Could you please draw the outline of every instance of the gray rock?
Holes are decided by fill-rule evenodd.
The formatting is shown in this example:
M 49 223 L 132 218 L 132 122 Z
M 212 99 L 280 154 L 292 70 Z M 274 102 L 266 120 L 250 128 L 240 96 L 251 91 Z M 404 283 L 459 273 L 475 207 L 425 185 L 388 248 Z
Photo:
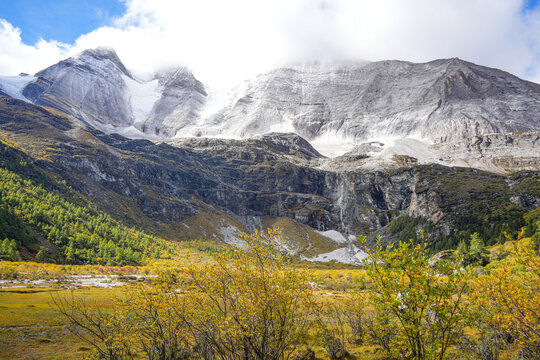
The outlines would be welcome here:
M 62 61 L 35 74 L 38 79 L 25 87 L 22 94 L 34 103 L 40 105 L 52 106 L 74 116 L 116 126 L 126 126 L 133 123 L 126 86 L 122 75 L 131 77 L 130 72 L 126 69 L 112 49 L 104 48 L 86 50 L 76 56 Z
M 156 75 L 162 90 L 160 98 L 154 105 L 150 114 L 141 129 L 144 132 L 167 138 L 173 137 L 179 128 L 192 124 L 200 117 L 200 113 L 206 102 L 206 98 L 207 94 L 204 85 L 194 77 L 188 69 L 182 67 L 161 72 Z
M 536 170 L 540 169 L 540 132 L 523 133 L 517 132 L 516 133 L 502 134 L 479 135 L 449 143 L 434 144 L 431 148 L 443 160 L 453 165 L 474 167 L 494 170 L 499 169 L 508 171 L 517 170 Z

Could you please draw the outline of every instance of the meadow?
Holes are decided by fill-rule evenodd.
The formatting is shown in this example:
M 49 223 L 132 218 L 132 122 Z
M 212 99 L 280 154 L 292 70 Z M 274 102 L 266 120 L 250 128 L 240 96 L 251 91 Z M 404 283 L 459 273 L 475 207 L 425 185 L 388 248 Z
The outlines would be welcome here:
M 241 358 L 235 354 L 246 352 L 245 339 L 258 336 L 261 321 L 271 330 L 285 324 L 292 338 L 280 345 L 281 356 L 266 358 L 287 359 L 376 359 L 397 358 L 450 359 L 534 359 L 537 353 L 539 322 L 535 316 L 540 300 L 538 293 L 538 251 L 531 239 L 523 236 L 482 250 L 480 256 L 489 259 L 487 266 L 474 265 L 455 273 L 459 251 L 442 253 L 451 261 L 439 260 L 437 272 L 430 272 L 433 257 L 420 245 L 405 242 L 393 247 L 373 250 L 373 265 L 361 267 L 343 266 L 337 263 L 327 264 L 298 263 L 263 245 L 272 237 L 272 233 L 252 235 L 247 252 L 225 248 L 217 243 L 204 241 L 176 244 L 169 259 L 156 260 L 145 266 L 58 265 L 54 264 L 0 261 L 0 359 L 66 359 L 99 358 L 94 344 L 109 350 L 97 336 L 89 343 L 74 334 L 88 336 L 88 320 L 97 321 L 113 340 L 111 347 L 117 355 L 101 358 L 186 358 L 213 358 L 202 354 L 200 338 L 195 335 L 203 322 L 222 332 L 222 337 L 208 338 L 205 344 L 215 346 L 214 358 Z M 401 321 L 427 334 L 445 329 L 453 335 L 447 338 L 427 337 L 418 338 L 426 354 L 411 354 L 407 327 L 400 328 Z M 110 276 L 125 283 L 121 287 L 74 286 L 67 279 L 82 275 L 92 277 Z M 234 307 L 233 317 L 212 305 L 213 296 L 222 296 L 218 302 Z M 156 349 L 169 347 L 175 343 L 177 357 L 160 356 Z M 517 309 L 499 301 L 505 297 L 515 302 L 526 316 L 521 318 L 513 313 Z M 219 346 L 226 345 L 235 349 L 230 353 L 220 356 Z M 20 283 L 28 279 L 49 281 L 40 283 Z M 468 248 L 466 256 L 472 257 L 476 250 Z M 503 284 L 503 293 L 491 292 Z M 146 331 L 157 328 L 163 332 L 153 334 Z M 433 311 L 438 315 L 433 322 Z M 253 354 L 246 358 L 259 358 Z

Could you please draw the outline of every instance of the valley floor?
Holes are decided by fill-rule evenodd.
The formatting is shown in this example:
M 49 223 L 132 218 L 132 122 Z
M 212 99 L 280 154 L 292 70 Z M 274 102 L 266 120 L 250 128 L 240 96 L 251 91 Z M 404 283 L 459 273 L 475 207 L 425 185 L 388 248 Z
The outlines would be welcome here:
M 126 272 L 125 268 L 108 267 L 108 274 L 96 275 L 97 266 L 77 266 L 69 268 L 69 276 L 82 276 L 92 279 L 115 276 L 120 277 L 113 281 L 113 286 L 108 286 L 107 282 L 91 284 L 92 286 L 75 285 L 66 280 L 66 273 L 58 270 L 64 266 L 51 264 L 32 264 L 17 262 L 0 262 L 0 278 L 3 278 L 0 288 L 0 359 L 78 359 L 87 358 L 91 353 L 91 346 L 75 336 L 69 323 L 58 311 L 54 304 L 54 298 L 82 299 L 103 309 L 110 307 L 115 298 L 121 298 L 135 289 L 138 283 L 149 283 L 153 275 L 148 267 L 130 268 L 127 275 L 117 275 Z M 365 271 L 357 268 L 332 268 L 332 264 L 304 265 L 318 280 L 318 288 L 315 292 L 316 300 L 325 306 L 338 303 L 349 298 L 354 287 L 362 286 L 367 280 Z M 349 344 L 347 348 L 350 354 L 346 359 L 383 359 L 383 355 L 377 346 L 368 344 L 360 346 Z M 312 347 L 315 352 L 315 359 L 330 359 L 323 347 L 316 345 Z M 450 351 L 449 359 L 472 359 L 455 348 Z M 515 348 L 510 351 L 503 351 L 499 359 L 515 359 Z M 114 286 L 114 281 L 124 281 L 124 286 Z M 33 279 L 16 279 L 15 274 Z M 134 277 L 136 273 L 145 275 Z M 9 275 L 12 279 L 6 280 Z

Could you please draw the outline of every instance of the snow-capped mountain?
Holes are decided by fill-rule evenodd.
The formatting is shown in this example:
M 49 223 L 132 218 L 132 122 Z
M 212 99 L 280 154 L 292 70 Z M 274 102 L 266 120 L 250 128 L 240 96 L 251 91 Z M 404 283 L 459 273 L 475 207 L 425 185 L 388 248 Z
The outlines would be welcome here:
M 113 49 L 107 48 L 99 48 L 84 51 L 75 56 L 62 61 L 39 72 L 33 76 L 7 77 L 0 78 L 0 88 L 10 96 L 29 101 L 35 104 L 54 107 L 87 122 L 97 128 L 109 132 L 117 132 L 129 137 L 172 137 L 183 123 L 199 117 L 199 112 L 205 102 L 206 94 L 204 87 L 187 69 L 181 67 L 157 73 L 149 80 L 138 79 L 124 66 Z
M 419 64 L 401 61 L 321 63 L 302 64 L 276 69 L 243 83 L 227 93 L 208 90 L 188 69 L 180 67 L 159 72 L 148 80 L 140 80 L 126 68 L 112 49 L 99 48 L 85 51 L 39 72 L 33 76 L 7 77 L 0 78 L 0 91 L 36 104 L 55 107 L 109 133 L 118 133 L 131 138 L 147 138 L 157 140 L 191 137 L 220 137 L 242 139 L 273 132 L 290 132 L 305 137 L 319 152 L 331 157 L 353 153 L 373 159 L 357 166 L 383 165 L 395 155 L 407 155 L 425 163 L 460 163 L 456 158 L 440 155 L 445 147 L 436 144 L 453 144 L 451 148 L 460 148 L 462 142 L 470 144 L 473 137 L 495 134 L 528 133 L 540 131 L 540 85 L 522 80 L 503 71 L 477 65 L 458 59 L 445 59 Z M 358 150 L 375 141 L 383 145 L 375 152 L 358 154 Z M 505 153 L 499 146 L 497 154 Z M 530 140 L 533 148 L 537 140 Z
M 114 216 L 157 229 L 175 240 L 190 238 L 215 238 L 236 244 L 235 233 L 275 226 L 284 227 L 290 251 L 304 259 L 322 261 L 336 260 L 357 263 L 363 255 L 353 242 L 359 234 L 386 234 L 390 223 L 402 215 L 424 219 L 436 225 L 439 236 L 450 236 L 468 223 L 471 230 L 498 217 L 498 208 L 517 209 L 513 216 L 540 206 L 537 188 L 540 166 L 540 86 L 504 72 L 453 59 L 417 64 L 399 61 L 306 64 L 277 69 L 240 84 L 228 93 L 206 88 L 187 68 L 163 70 L 142 80 L 126 68 L 112 49 L 88 50 L 32 75 L 0 77 L 0 134 L 19 148 L 26 149 L 31 162 L 65 181 Z M 154 141 L 139 141 L 134 138 L 146 138 Z
M 244 137 L 275 131 L 294 132 L 316 144 L 333 143 L 357 144 L 376 139 L 414 138 L 428 140 L 432 142 L 449 142 L 477 135 L 522 131 L 526 132 L 540 130 L 540 85 L 525 81 L 502 71 L 480 66 L 457 59 L 449 59 L 420 64 L 398 61 L 386 61 L 369 63 L 315 64 L 278 69 L 260 76 L 248 85 L 246 91 L 235 101 L 212 118 L 207 127 L 196 131 L 213 135 L 222 133 Z

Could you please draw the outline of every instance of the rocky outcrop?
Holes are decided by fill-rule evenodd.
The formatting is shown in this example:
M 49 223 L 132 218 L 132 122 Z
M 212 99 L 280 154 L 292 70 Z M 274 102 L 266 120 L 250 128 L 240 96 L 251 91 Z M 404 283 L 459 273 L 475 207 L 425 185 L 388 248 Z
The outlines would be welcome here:
M 325 159 L 325 157 L 315 150 L 308 141 L 297 135 L 292 133 L 270 133 L 243 140 L 211 138 L 185 138 L 166 140 L 165 143 L 181 148 L 188 149 L 200 153 L 208 153 L 220 158 L 222 161 L 231 162 L 238 160 L 243 161 L 250 161 L 254 163 L 261 163 L 271 161 L 284 160 L 306 165 L 313 164 L 318 164 L 317 160 Z
M 191 125 L 200 118 L 200 113 L 206 102 L 207 93 L 203 84 L 195 78 L 187 68 L 178 68 L 160 72 L 156 75 L 161 89 L 161 95 L 158 101 L 154 104 L 150 113 L 141 128 L 144 133 L 156 135 L 162 138 L 167 138 L 174 137 L 179 129 L 186 126 Z
M 517 132 L 516 133 L 480 135 L 460 140 L 455 142 L 436 144 L 431 147 L 434 152 L 444 161 L 456 166 L 483 167 L 487 169 L 504 169 L 508 171 L 517 170 L 536 170 L 540 169 L 540 132 L 525 133 Z

